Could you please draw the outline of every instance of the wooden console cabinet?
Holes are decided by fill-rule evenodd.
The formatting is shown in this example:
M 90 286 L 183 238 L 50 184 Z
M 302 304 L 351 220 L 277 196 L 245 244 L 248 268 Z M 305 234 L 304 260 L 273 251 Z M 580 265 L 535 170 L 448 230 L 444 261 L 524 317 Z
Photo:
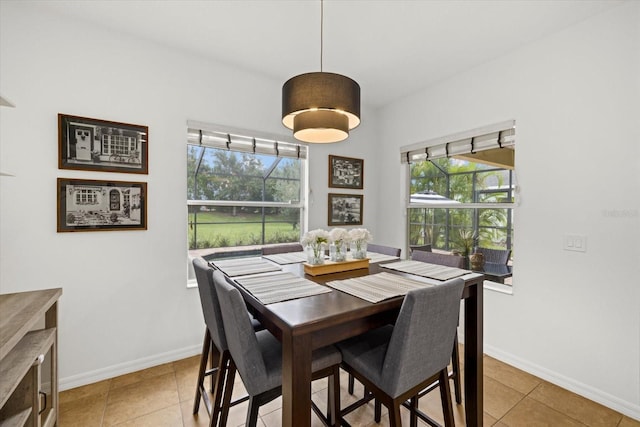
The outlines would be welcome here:
M 57 329 L 57 302 L 62 293 L 62 288 L 51 289 L 0 295 L 0 427 L 49 427 L 57 425 L 58 411 Z

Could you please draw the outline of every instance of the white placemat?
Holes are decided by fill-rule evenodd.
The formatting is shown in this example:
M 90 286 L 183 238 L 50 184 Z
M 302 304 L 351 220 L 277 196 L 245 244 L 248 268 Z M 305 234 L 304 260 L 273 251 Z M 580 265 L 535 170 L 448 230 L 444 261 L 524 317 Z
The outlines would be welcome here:
M 305 262 L 307 261 L 307 256 L 306 252 L 302 251 L 303 252 L 293 252 L 276 254 L 268 255 L 263 255 L 263 258 L 270 260 L 278 264 L 282 265 L 287 264 L 291 264 Z
M 260 257 L 251 257 L 249 258 L 225 259 L 213 261 L 212 264 L 226 274 L 227 276 L 232 277 L 254 274 L 265 272 L 281 270 L 281 267 L 277 265 L 265 260 Z
M 381 265 L 381 268 L 389 269 L 425 277 L 440 280 L 448 280 L 453 278 L 462 276 L 471 272 L 471 271 L 458 268 L 426 263 L 421 261 L 409 260 L 408 260 Z
M 235 278 L 234 281 L 238 284 L 243 287 L 265 305 L 268 304 L 306 297 L 331 292 L 331 289 L 289 272 L 273 272 L 262 274 Z
M 383 272 L 372 275 L 349 279 L 326 282 L 326 285 L 370 302 L 375 303 L 391 298 L 404 295 L 409 291 L 413 289 L 417 289 L 432 285 L 403 277 L 392 273 Z
M 390 261 L 396 261 L 400 259 L 399 257 L 395 256 L 377 253 L 368 251 L 366 256 L 370 259 L 370 263 L 378 263 Z

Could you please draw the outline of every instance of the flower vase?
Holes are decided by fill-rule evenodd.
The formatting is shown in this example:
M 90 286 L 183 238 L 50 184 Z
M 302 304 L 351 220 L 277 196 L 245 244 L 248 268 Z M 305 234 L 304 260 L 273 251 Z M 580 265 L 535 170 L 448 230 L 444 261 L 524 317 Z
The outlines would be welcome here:
M 347 251 L 346 244 L 343 242 L 337 243 L 339 244 L 333 243 L 330 245 L 329 250 L 330 260 L 334 262 L 344 262 L 346 259 L 346 255 Z
M 367 242 L 365 241 L 353 241 L 350 248 L 351 254 L 353 259 L 366 259 L 367 257 Z
M 324 264 L 324 244 L 311 244 L 307 246 L 307 263 L 311 265 L 320 265 Z

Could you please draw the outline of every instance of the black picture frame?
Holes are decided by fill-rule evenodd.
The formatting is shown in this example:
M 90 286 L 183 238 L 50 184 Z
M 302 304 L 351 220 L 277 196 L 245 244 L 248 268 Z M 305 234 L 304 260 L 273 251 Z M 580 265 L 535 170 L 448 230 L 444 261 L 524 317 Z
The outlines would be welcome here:
M 344 194 L 328 193 L 328 226 L 347 225 L 363 225 L 363 195 L 351 194 Z
M 64 178 L 57 178 L 57 232 L 97 231 L 132 230 L 147 230 L 147 183 L 143 182 L 92 180 Z
M 362 159 L 330 155 L 329 156 L 329 173 L 328 171 L 329 181 L 328 187 L 333 188 L 363 189 L 364 177 L 364 160 Z
M 144 174 L 148 174 L 148 127 L 144 126 L 62 114 L 58 114 L 58 168 L 67 169 L 95 171 Z

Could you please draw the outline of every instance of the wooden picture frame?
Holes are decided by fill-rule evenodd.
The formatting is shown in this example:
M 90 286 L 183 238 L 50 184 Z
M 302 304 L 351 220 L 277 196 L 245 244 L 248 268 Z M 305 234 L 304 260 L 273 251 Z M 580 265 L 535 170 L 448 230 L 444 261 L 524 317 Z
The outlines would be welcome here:
M 362 159 L 329 155 L 329 170 L 328 174 L 329 178 L 329 188 L 363 189 L 363 184 L 364 178 L 363 174 L 364 170 L 364 160 Z
M 143 182 L 113 181 L 57 178 L 57 232 L 136 230 L 147 230 L 147 184 Z
M 328 193 L 328 226 L 347 225 L 363 225 L 363 195 L 349 194 L 342 194 Z
M 148 174 L 148 126 L 116 122 L 62 114 L 58 114 L 58 168 L 65 169 L 127 173 Z

